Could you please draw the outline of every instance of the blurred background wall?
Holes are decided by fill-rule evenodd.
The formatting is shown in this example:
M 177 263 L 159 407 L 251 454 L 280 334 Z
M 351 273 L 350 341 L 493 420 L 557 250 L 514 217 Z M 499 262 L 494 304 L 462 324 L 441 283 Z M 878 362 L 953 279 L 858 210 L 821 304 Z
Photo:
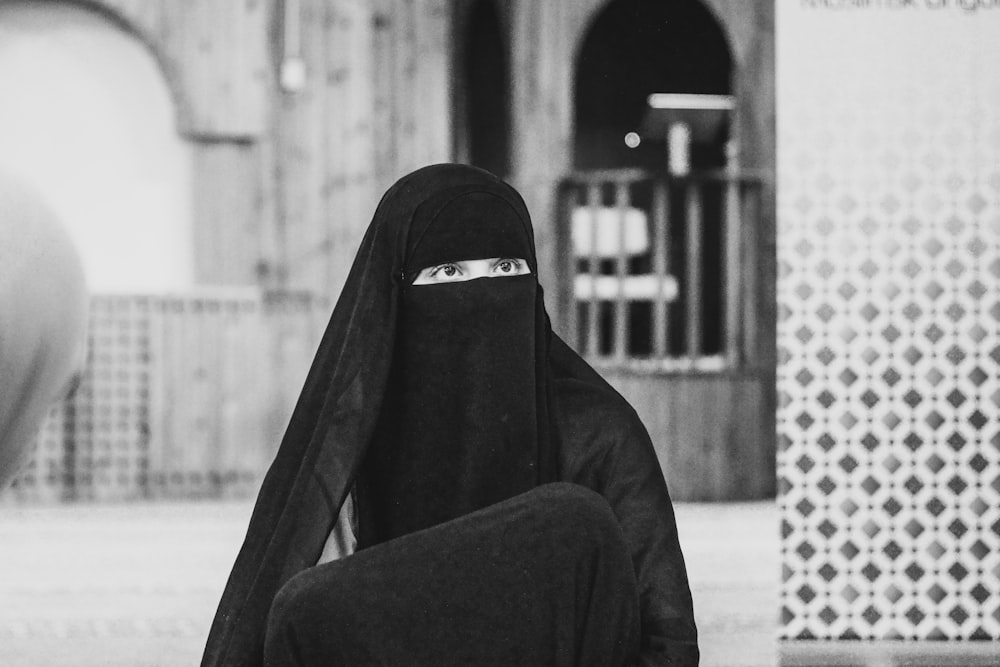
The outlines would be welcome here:
M 105 17 L 67 4 L 4 3 L 0 7 L 0 90 L 6 103 L 0 106 L 0 167 L 32 183 L 66 227 L 84 259 L 89 286 L 96 291 L 191 288 L 194 282 L 192 223 L 192 151 L 190 143 L 177 133 L 175 104 L 163 73 L 148 49 Z
M 3 497 L 9 502 L 252 496 L 280 438 L 316 344 L 382 191 L 403 174 L 428 163 L 460 160 L 496 171 L 523 192 L 535 224 L 543 285 L 555 328 L 626 395 L 649 427 L 672 495 L 681 501 L 779 497 L 782 518 L 782 635 L 786 638 L 1000 638 L 1000 489 L 998 485 L 998 173 L 997 5 L 984 0 L 889 2 L 786 0 L 9 0 L 0 3 L 0 166 L 33 185 L 75 240 L 92 287 L 88 361 L 72 395 L 51 410 L 30 464 Z
M 90 362 L 76 393 L 52 414 L 35 461 L 7 496 L 57 499 L 250 494 L 278 440 L 322 329 L 381 193 L 398 177 L 429 162 L 464 161 L 491 169 L 520 188 L 533 215 L 548 307 L 556 326 L 631 399 L 650 427 L 672 492 L 679 499 L 760 498 L 774 494 L 773 9 L 767 0 L 552 0 L 87 0 L 9 0 L 0 4 L 0 82 L 6 97 L 0 116 L 5 163 L 47 195 L 78 243 L 92 288 Z

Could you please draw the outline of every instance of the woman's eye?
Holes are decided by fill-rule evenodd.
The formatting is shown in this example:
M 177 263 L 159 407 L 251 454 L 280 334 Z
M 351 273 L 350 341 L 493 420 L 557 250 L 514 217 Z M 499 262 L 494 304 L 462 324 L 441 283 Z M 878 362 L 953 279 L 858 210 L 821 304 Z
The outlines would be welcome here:
M 515 260 L 503 259 L 494 266 L 495 270 L 501 273 L 511 273 L 515 272 L 519 269 L 519 265 Z
M 459 270 L 457 266 L 453 264 L 445 264 L 437 267 L 432 271 L 431 275 L 437 277 L 442 277 L 451 278 L 456 276 L 459 274 Z
M 531 273 L 525 262 L 522 258 L 501 258 L 477 259 L 449 262 L 424 268 L 419 273 L 412 283 L 416 285 L 424 285 L 436 283 L 467 281 L 482 277 L 496 277 L 517 276 Z

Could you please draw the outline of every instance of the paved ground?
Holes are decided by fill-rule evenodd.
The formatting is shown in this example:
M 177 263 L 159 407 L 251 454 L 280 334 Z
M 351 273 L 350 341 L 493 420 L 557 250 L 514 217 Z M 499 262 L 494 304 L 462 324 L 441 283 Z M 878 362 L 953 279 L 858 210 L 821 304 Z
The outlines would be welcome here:
M 211 618 L 251 512 L 249 502 L 34 507 L 0 506 L 0 667 L 125 667 L 197 665 Z M 776 641 L 778 550 L 777 510 L 771 502 L 721 505 L 684 504 L 677 507 L 679 529 L 689 568 L 705 666 L 750 667 L 781 664 L 791 667 L 838 665 L 961 667 L 1000 665 L 1000 642 L 910 644 L 885 642 L 799 643 L 778 648 Z
M 250 503 L 143 504 L 124 506 L 78 505 L 35 508 L 0 506 L 0 665 L 7 667 L 43 665 L 85 667 L 197 665 L 211 617 L 248 520 Z M 682 505 L 677 508 L 680 534 L 688 562 L 703 645 L 704 664 L 747 667 L 776 664 L 778 654 L 774 643 L 778 566 L 777 513 L 772 503 L 725 505 Z

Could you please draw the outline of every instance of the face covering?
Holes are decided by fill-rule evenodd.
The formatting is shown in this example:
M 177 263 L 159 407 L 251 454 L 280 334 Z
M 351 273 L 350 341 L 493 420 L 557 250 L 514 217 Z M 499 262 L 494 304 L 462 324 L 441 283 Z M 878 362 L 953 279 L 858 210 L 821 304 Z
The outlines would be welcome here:
M 417 209 L 410 231 L 394 353 L 387 391 L 375 434 L 358 481 L 359 544 L 362 548 L 453 519 L 527 491 L 539 484 L 539 462 L 536 360 L 536 298 L 538 289 L 528 227 L 506 201 L 488 192 L 444 192 Z M 528 261 L 532 275 L 479 278 L 462 282 L 415 285 L 411 284 L 420 269 L 448 262 L 503 257 Z

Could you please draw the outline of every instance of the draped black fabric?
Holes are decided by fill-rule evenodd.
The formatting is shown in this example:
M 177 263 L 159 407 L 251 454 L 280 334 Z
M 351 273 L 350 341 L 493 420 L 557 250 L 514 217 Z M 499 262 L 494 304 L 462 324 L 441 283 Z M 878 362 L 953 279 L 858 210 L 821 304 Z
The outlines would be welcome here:
M 598 492 L 611 507 L 630 555 L 640 601 L 640 664 L 697 664 L 698 654 L 690 594 L 669 497 L 649 436 L 628 404 L 550 330 L 539 285 L 529 216 L 518 193 L 488 172 L 460 165 L 437 165 L 419 170 L 395 183 L 380 202 L 332 316 L 279 450 L 262 485 L 244 543 L 229 578 L 209 635 L 202 665 L 261 665 L 267 616 L 278 591 L 295 575 L 313 569 L 352 486 L 385 491 L 358 504 L 362 547 L 439 524 L 552 480 L 568 481 Z M 417 270 L 440 261 L 518 255 L 526 249 L 531 275 L 428 286 L 410 286 Z M 472 400 L 451 406 L 399 378 L 404 371 L 425 375 L 436 359 L 451 376 L 460 376 Z M 448 314 L 462 312 L 477 337 L 454 331 L 447 346 L 435 342 L 433 321 Z M 411 462 L 428 473 L 418 483 L 401 474 Z M 489 307 L 512 318 L 490 323 Z M 420 408 L 422 400 L 433 400 L 439 413 Z M 482 460 L 469 456 L 478 443 L 485 448 Z M 438 456 L 429 447 L 446 441 L 445 454 Z M 466 420 L 470 428 L 456 428 L 453 419 Z M 437 388 L 446 395 L 454 389 L 441 383 Z
M 409 287 L 403 293 L 399 335 L 379 431 L 367 456 L 359 486 L 359 547 L 365 547 L 455 518 L 529 490 L 539 484 L 533 323 L 535 290 L 533 275 Z
M 535 354 L 537 282 L 534 275 L 487 277 L 458 282 L 416 285 L 411 282 L 421 269 L 471 259 L 514 258 L 534 262 L 529 225 L 506 199 L 479 186 L 447 189 L 416 208 L 405 265 L 395 349 L 382 414 L 358 483 L 359 547 L 365 547 L 456 518 L 526 491 L 550 479 L 539 478 L 540 450 L 553 447 L 546 433 L 539 434 L 536 395 L 544 396 L 544 386 L 536 374 Z
M 527 213 L 517 199 L 511 198 L 509 193 L 480 185 L 451 188 L 447 188 L 433 196 L 416 209 L 409 236 L 405 266 L 405 273 L 412 274 L 423 268 L 454 261 L 500 257 L 528 259 L 532 272 L 536 269 L 532 235 Z
M 293 577 L 277 594 L 269 620 L 265 650 L 265 667 L 360 665 L 495 666 L 612 667 L 634 664 L 639 648 L 639 607 L 631 558 L 614 514 L 602 496 L 576 485 L 561 483 L 546 485 L 452 521 L 363 550 L 344 559 L 317 566 Z

